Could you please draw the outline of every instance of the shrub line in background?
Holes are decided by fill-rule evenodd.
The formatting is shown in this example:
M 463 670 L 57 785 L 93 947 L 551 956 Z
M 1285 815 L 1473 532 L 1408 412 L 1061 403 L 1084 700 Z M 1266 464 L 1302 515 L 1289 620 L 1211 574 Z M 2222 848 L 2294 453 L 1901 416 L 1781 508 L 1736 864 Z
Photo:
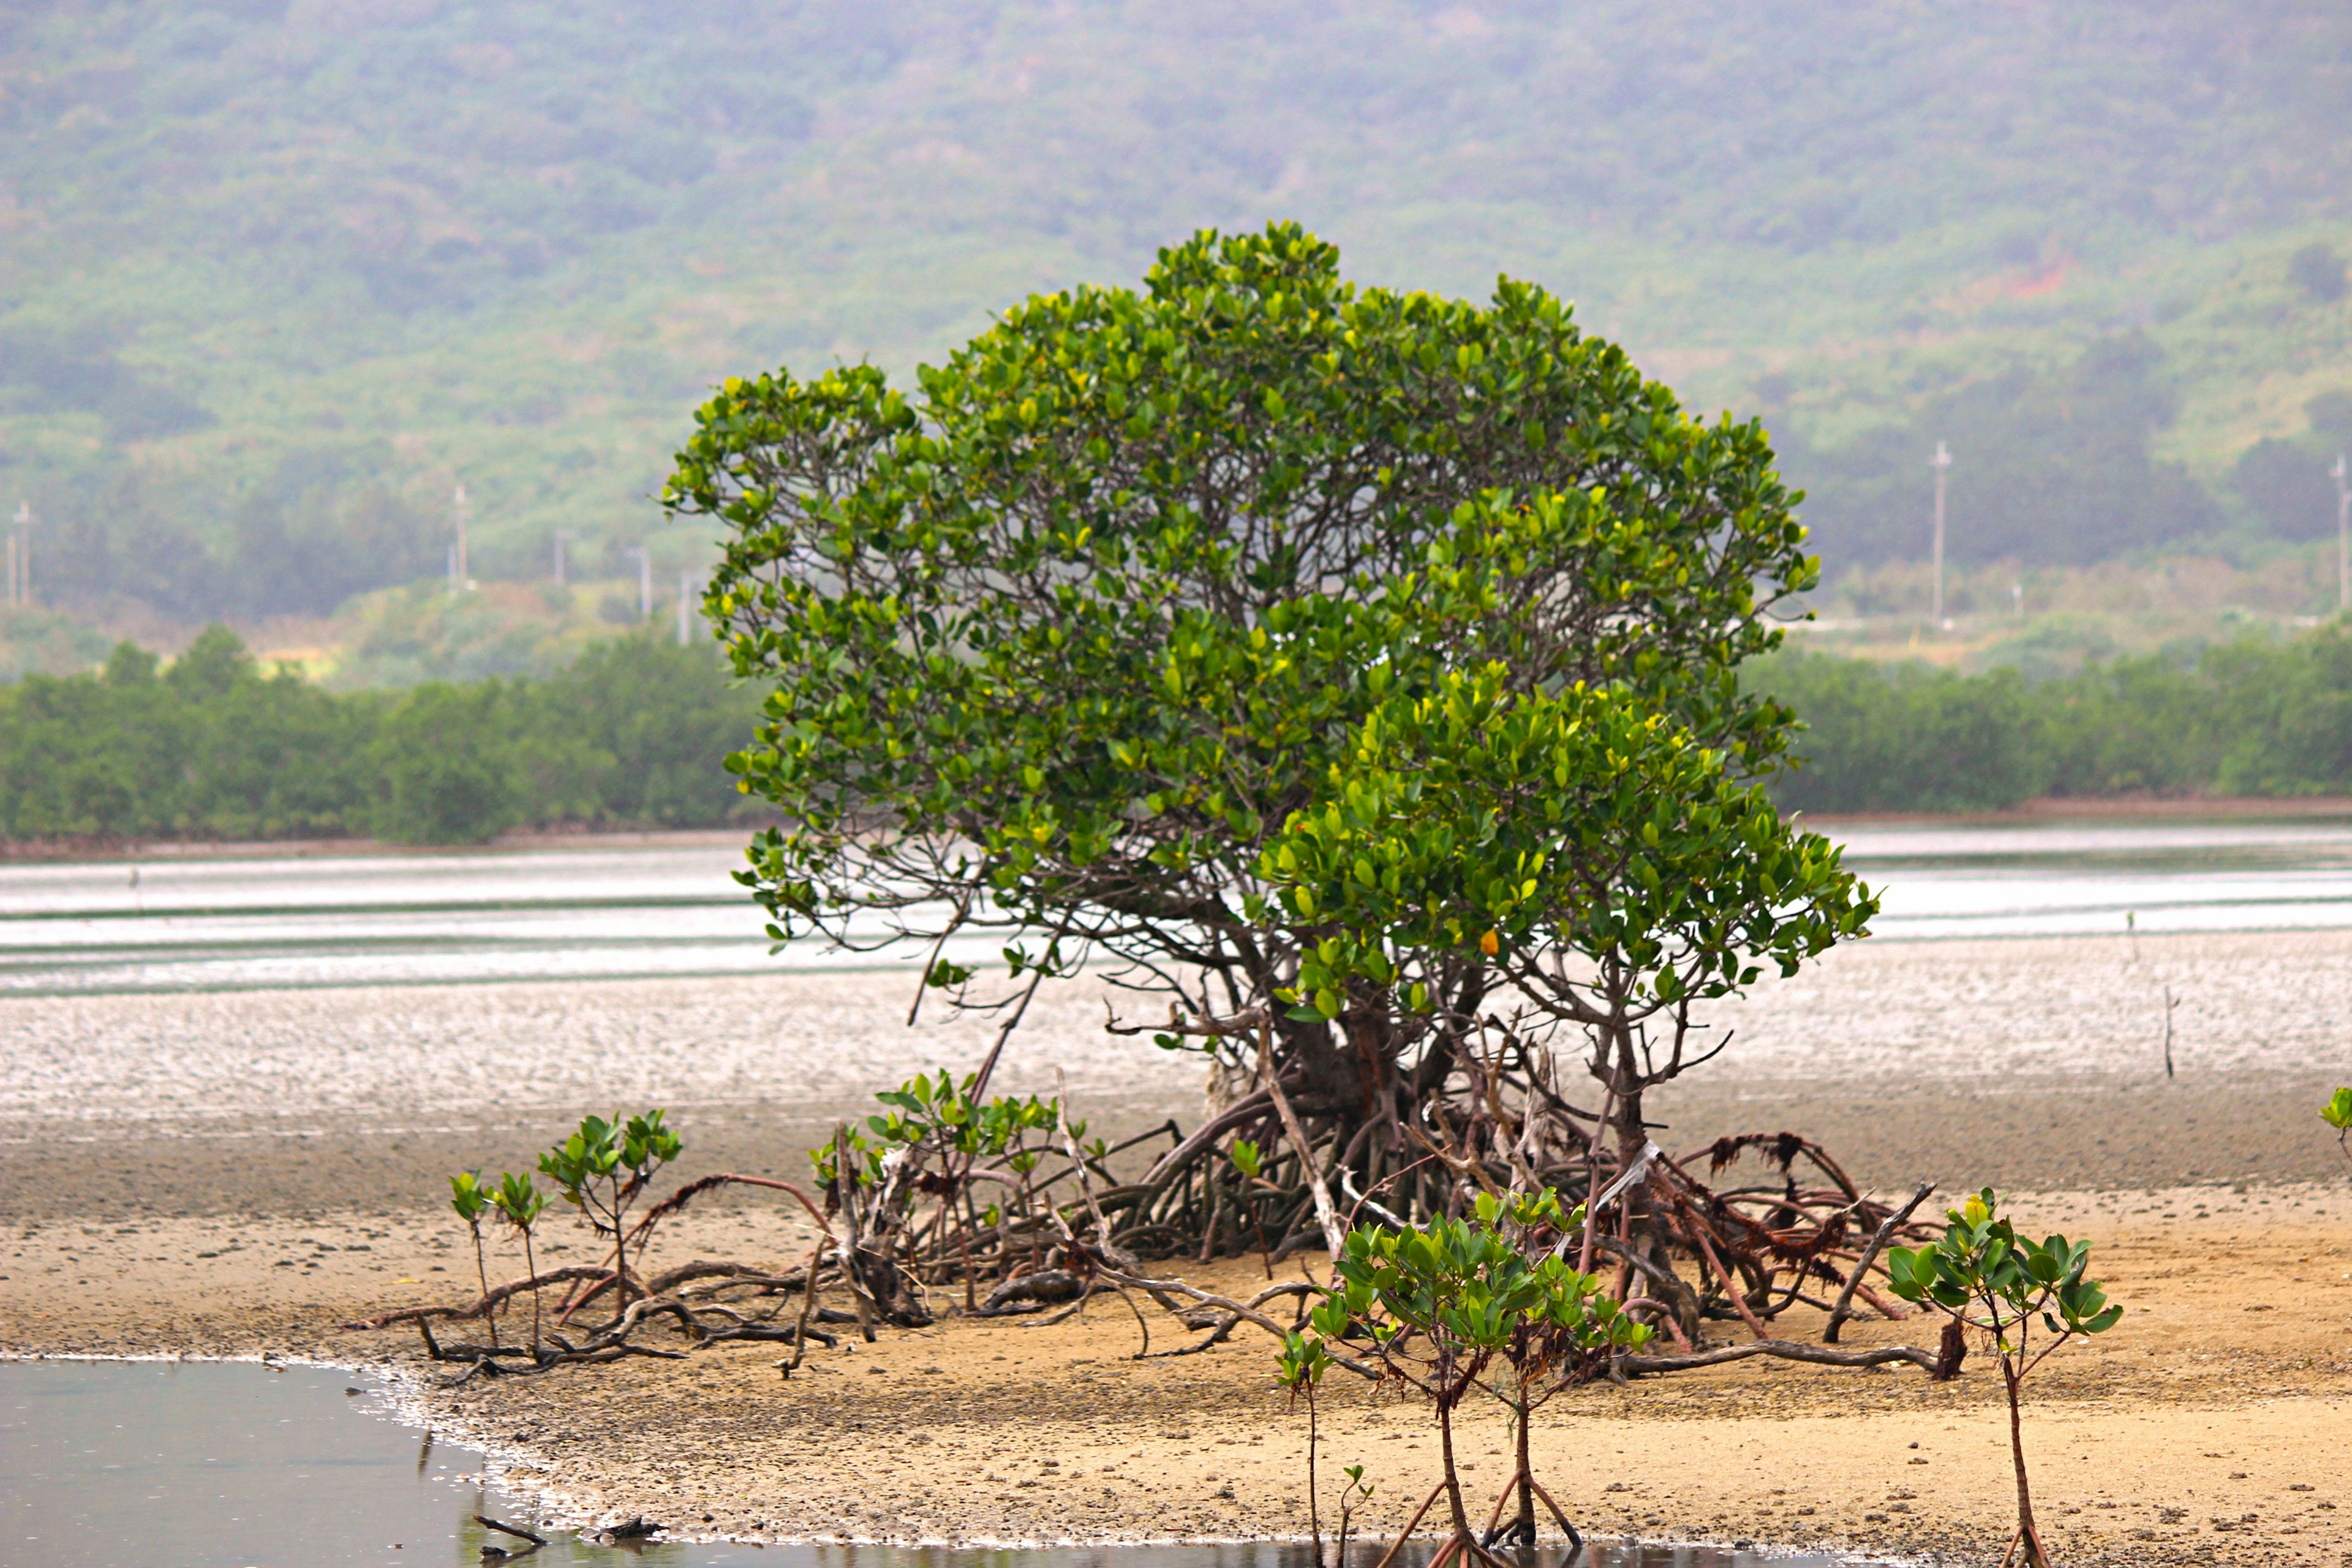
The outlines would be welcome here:
M 478 843 L 509 828 L 578 824 L 681 827 L 719 826 L 754 817 L 720 761 L 751 734 L 760 694 L 733 684 L 709 647 L 678 647 L 650 633 L 611 639 L 545 681 L 499 679 L 335 695 L 283 668 L 266 675 L 231 631 L 214 626 L 165 670 L 153 654 L 124 642 L 99 672 L 65 678 L 33 676 L 0 689 L 0 838 L 9 841 L 260 840 L 370 836 L 400 843 Z
M 1777 779 L 1772 794 L 1783 807 L 1818 811 L 1971 812 L 2005 809 L 2036 797 L 2191 796 L 2211 795 L 2283 798 L 2352 794 L 2352 624 L 2340 621 L 2284 642 L 2244 640 L 2207 649 L 2192 662 L 2161 653 L 2096 665 L 2070 677 L 2030 684 L 2013 668 L 1967 675 L 1913 663 L 1894 666 L 1825 654 L 1781 652 L 1744 671 L 1744 682 L 1794 710 L 1807 729 L 1790 748 L 1802 764 Z

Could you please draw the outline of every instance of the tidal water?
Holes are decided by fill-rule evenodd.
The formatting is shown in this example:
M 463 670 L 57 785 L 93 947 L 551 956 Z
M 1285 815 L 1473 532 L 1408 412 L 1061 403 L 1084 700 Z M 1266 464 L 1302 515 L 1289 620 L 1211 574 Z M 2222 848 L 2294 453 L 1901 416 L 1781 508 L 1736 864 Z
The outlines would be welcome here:
M 909 951 L 845 952 L 802 942 L 772 954 L 761 914 L 729 874 L 742 864 L 737 844 L 702 839 L 635 844 L 589 839 L 553 847 L 446 853 L 160 858 L 0 868 L 0 996 L 689 976 L 869 968 L 910 973 L 924 955 Z M 2352 926 L 2352 820 L 1923 827 L 1815 823 L 1847 847 L 1847 862 L 1885 897 L 1874 930 L 1881 940 L 1954 938 L 2326 929 Z M 968 963 L 994 960 L 1000 939 L 985 936 L 952 943 L 948 956 Z
M 0 1560 L 16 1568 L 256 1568 L 275 1564 L 456 1564 L 481 1568 L 485 1547 L 526 1553 L 531 1564 L 711 1568 L 1311 1568 L 1304 1547 L 1268 1543 L 1012 1550 L 668 1542 L 609 1546 L 541 1521 L 528 1502 L 500 1491 L 479 1453 L 440 1443 L 402 1420 L 395 1401 L 375 1382 L 332 1369 L 294 1366 L 278 1373 L 253 1363 L 37 1362 L 0 1363 Z M 1618 1542 L 1591 1544 L 1572 1568 L 1824 1568 L 1838 1559 Z M 479 1514 L 534 1531 L 549 1542 L 539 1550 L 475 1522 Z M 1549 1553 L 1539 1568 L 1571 1568 L 1559 1553 Z M 1375 1552 L 1350 1566 L 1369 1568 Z

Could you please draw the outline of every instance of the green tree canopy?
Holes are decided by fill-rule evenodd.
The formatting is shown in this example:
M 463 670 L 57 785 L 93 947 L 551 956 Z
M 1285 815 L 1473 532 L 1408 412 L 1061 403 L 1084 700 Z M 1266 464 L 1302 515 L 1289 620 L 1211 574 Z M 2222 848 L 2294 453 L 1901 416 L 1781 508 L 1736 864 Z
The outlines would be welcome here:
M 1087 288 L 1027 300 L 904 394 L 869 367 L 731 381 L 702 410 L 664 500 L 675 513 L 720 520 L 730 538 L 707 602 L 741 673 L 774 683 L 760 743 L 734 759 L 747 790 L 780 804 L 792 826 L 758 843 L 750 879 L 783 931 L 937 932 L 953 921 L 1022 932 L 1014 964 L 1105 950 L 1202 1007 L 1264 999 L 1294 976 L 1305 933 L 1267 906 L 1259 853 L 1292 814 L 1316 805 L 1372 709 L 1450 670 L 1498 662 L 1515 690 L 1580 682 L 1633 692 L 1747 774 L 1769 766 L 1786 742 L 1787 712 L 1738 692 L 1733 667 L 1779 640 L 1766 611 L 1815 576 L 1759 426 L 1699 421 L 1543 290 L 1505 279 L 1485 306 L 1347 284 L 1333 248 L 1290 225 L 1233 238 L 1206 234 L 1163 252 L 1140 289 Z M 1325 1032 L 1288 1023 L 1300 1046 Z

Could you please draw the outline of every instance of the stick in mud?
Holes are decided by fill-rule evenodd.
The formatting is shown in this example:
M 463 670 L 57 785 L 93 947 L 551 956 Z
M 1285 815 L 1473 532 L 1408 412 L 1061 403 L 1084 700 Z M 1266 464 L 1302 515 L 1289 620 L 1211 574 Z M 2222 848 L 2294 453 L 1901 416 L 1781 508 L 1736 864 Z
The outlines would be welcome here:
M 473 1516 L 477 1523 L 488 1529 L 515 1537 L 530 1542 L 534 1548 L 547 1545 L 547 1539 L 527 1530 L 509 1525 L 483 1515 L 478 1514 Z
M 1935 1189 L 1934 1183 L 1920 1182 L 1910 1200 L 1898 1211 L 1889 1215 L 1874 1234 L 1854 1266 L 1834 1306 L 1823 1333 L 1823 1343 L 1837 1343 L 1843 1326 L 1852 1316 L 1852 1300 L 1874 1260 L 1889 1240 Z

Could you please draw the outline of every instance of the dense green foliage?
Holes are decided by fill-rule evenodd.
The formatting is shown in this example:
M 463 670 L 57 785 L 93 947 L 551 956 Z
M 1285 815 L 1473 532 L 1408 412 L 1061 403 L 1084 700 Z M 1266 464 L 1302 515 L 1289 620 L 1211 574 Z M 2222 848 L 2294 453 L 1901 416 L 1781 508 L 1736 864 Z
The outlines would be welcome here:
M 2090 0 L 2069 8 L 1673 0 L 1427 6 L 1384 0 L 1298 8 L 951 1 L 747 6 L 733 0 L 31 0 L 0 8 L 0 510 L 34 500 L 43 582 L 87 599 L 135 596 L 190 616 L 321 608 L 350 590 L 436 571 L 456 479 L 475 492 L 478 571 L 513 576 L 544 560 L 551 530 L 579 530 L 583 561 L 636 542 L 680 405 L 743 364 L 910 362 L 969 336 L 1004 300 L 1081 277 L 1131 277 L 1167 235 L 1294 214 L 1346 244 L 1371 275 L 1483 291 L 1498 269 L 1539 279 L 1711 407 L 1759 407 L 1822 456 L 1790 469 L 1822 505 L 1829 553 L 1885 549 L 1924 511 L 1896 480 L 1923 458 L 1920 405 L 2018 374 L 2057 395 L 2083 342 L 2114 322 L 2145 321 L 2186 401 L 2176 437 L 2225 510 L 2238 504 L 2221 478 L 2254 434 L 2296 437 L 2301 400 L 2342 379 L 2344 237 L 2352 162 L 2338 120 L 2352 67 L 2352 15 L 2325 0 Z M 1974 415 L 1955 480 L 1993 535 L 2079 555 L 2071 527 L 2010 529 L 1988 439 L 2008 433 L 1996 410 Z M 2133 424 L 2088 410 L 2106 472 L 2138 474 Z M 2021 449 L 2026 491 L 2067 487 L 2067 447 L 2042 439 Z M 2178 506 L 2123 531 L 2121 502 L 2089 525 L 2102 551 L 2177 527 Z M 672 571 L 704 543 L 683 531 L 654 542 Z M 2143 498 L 2180 500 L 2156 458 Z
M 729 684 L 710 652 L 638 637 L 608 640 L 547 681 L 429 682 L 401 693 L 331 694 L 289 673 L 263 674 L 232 633 L 215 626 L 164 671 L 153 657 L 124 643 L 100 673 L 68 678 L 33 676 L 0 689 L 0 838 L 265 838 L 365 835 L 416 843 L 475 842 L 522 824 L 719 825 L 739 814 L 740 799 L 719 760 L 751 732 L 757 698 Z
M 1303 954 L 1293 1002 L 1334 1018 L 1363 994 L 1403 993 L 1413 1011 L 1459 1003 L 1462 961 L 1479 951 L 1536 1009 L 1583 1026 L 1618 1030 L 1687 1017 L 1689 1006 L 1752 984 L 1765 961 L 1785 976 L 1863 926 L 1875 907 L 1826 840 L 1782 823 L 1761 787 L 1738 781 L 1717 754 L 1640 704 L 1581 687 L 1511 694 L 1496 668 L 1444 678 L 1428 695 L 1390 703 L 1365 721 L 1355 753 L 1332 768 L 1326 805 L 1296 814 L 1265 855 L 1262 870 L 1298 924 L 1331 932 Z M 1616 1042 L 1612 1034 L 1601 1047 L 1602 1069 Z
M 1326 798 L 1366 716 L 1465 668 L 1498 661 L 1515 689 L 1561 679 L 1612 686 L 1749 771 L 1778 754 L 1787 715 L 1737 690 L 1733 666 L 1778 644 L 1768 607 L 1813 581 L 1759 428 L 1697 421 L 1541 290 L 1506 280 L 1486 306 L 1346 284 L 1334 249 L 1291 226 L 1235 239 L 1204 236 L 1164 252 L 1142 290 L 1088 289 L 1030 300 L 925 378 L 919 409 L 869 369 L 732 382 L 704 410 L 667 498 L 679 512 L 721 520 L 735 534 L 709 600 L 741 675 L 774 685 L 760 742 L 731 763 L 793 823 L 759 848 L 758 890 L 783 927 L 904 915 L 912 934 L 945 918 L 1101 948 L 1156 973 L 1192 965 L 1236 995 L 1267 999 L 1321 921 L 1291 918 L 1266 899 L 1259 856 L 1289 817 Z
M 1784 805 L 1824 811 L 1961 811 L 2000 809 L 2032 797 L 2214 794 L 2279 796 L 2352 794 L 2352 624 L 2339 622 L 2286 642 L 2250 640 L 2212 647 L 2190 663 L 2158 655 L 2095 665 L 2078 675 L 2030 685 L 2011 669 L 1973 675 L 1814 655 L 1783 654 L 1749 668 L 1745 679 L 1796 710 L 1807 731 L 1792 748 L 1802 765 L 1780 778 L 1774 791 Z

